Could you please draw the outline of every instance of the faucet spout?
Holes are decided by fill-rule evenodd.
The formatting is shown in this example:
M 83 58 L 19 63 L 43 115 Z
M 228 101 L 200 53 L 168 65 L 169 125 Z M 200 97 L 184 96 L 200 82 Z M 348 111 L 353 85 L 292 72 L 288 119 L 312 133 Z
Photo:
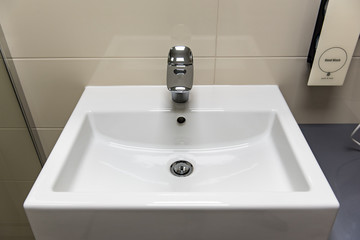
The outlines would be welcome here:
M 189 47 L 183 46 L 175 46 L 170 49 L 168 57 L 167 72 L 167 88 L 171 93 L 173 102 L 182 103 L 188 101 L 189 97 L 189 92 L 192 88 L 193 84 L 193 56 L 191 51 Z

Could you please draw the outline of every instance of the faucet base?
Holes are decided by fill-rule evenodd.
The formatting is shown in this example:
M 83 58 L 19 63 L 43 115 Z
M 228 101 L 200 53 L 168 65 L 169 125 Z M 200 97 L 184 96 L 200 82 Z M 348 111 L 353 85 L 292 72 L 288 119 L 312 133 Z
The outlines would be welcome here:
M 177 103 L 183 103 L 188 101 L 189 97 L 189 91 L 182 91 L 180 92 L 171 92 L 172 98 L 173 101 Z

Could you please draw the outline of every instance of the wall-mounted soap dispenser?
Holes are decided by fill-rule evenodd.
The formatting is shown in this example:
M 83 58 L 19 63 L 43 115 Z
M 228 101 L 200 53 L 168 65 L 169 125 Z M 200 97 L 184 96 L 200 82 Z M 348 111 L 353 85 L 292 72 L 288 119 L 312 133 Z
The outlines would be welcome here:
M 313 38 L 313 42 L 309 52 L 308 61 L 312 66 L 308 83 L 309 86 L 338 86 L 343 85 L 355 48 L 359 38 L 360 30 L 360 0 L 322 0 Z

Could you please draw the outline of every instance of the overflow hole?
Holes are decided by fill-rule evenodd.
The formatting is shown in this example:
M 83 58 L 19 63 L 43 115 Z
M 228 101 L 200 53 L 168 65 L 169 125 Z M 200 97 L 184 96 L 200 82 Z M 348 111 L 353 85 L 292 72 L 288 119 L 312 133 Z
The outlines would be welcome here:
M 187 120 L 183 117 L 179 117 L 178 116 L 177 121 L 179 124 L 182 124 Z

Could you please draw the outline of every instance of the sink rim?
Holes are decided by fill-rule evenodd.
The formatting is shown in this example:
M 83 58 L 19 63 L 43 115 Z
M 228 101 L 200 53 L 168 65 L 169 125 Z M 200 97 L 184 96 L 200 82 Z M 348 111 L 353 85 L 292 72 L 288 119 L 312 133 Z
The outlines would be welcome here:
M 188 103 L 182 104 L 173 103 L 166 88 L 162 86 L 94 86 L 87 87 L 63 131 L 58 141 L 33 187 L 24 204 L 25 208 L 32 209 L 49 207 L 53 209 L 73 208 L 126 209 L 265 209 L 274 208 L 285 209 L 338 208 L 338 203 L 319 166 L 279 90 L 277 85 L 257 85 L 235 86 L 215 85 L 213 86 L 194 86 Z M 87 112 L 96 111 L 102 112 L 111 111 L 111 106 L 105 103 L 118 102 L 118 111 L 133 110 L 151 110 L 172 109 L 176 112 L 181 112 L 185 109 L 195 109 L 200 105 L 202 109 L 215 111 L 221 109 L 229 110 L 238 108 L 231 102 L 236 100 L 240 103 L 251 95 L 255 96 L 255 101 L 241 106 L 250 111 L 268 110 L 275 111 L 284 130 L 289 143 L 298 159 L 304 159 L 298 163 L 309 185 L 309 192 L 216 192 L 199 193 L 189 192 L 125 193 L 104 193 L 54 192 L 53 187 L 64 164 L 70 149 L 74 142 Z M 152 90 L 160 93 L 145 103 L 139 104 L 139 99 L 132 97 L 133 102 L 126 102 L 126 107 L 119 102 L 118 90 L 124 94 L 120 97 L 125 99 L 131 96 L 127 94 L 131 91 L 135 91 L 140 95 L 151 96 Z M 204 96 L 215 95 L 215 99 L 206 102 Z M 271 98 L 266 101 L 261 101 L 262 96 L 270 94 Z M 217 95 L 226 94 L 226 99 L 216 98 Z M 233 95 L 240 92 L 244 94 Z M 95 100 L 93 94 L 97 95 Z

